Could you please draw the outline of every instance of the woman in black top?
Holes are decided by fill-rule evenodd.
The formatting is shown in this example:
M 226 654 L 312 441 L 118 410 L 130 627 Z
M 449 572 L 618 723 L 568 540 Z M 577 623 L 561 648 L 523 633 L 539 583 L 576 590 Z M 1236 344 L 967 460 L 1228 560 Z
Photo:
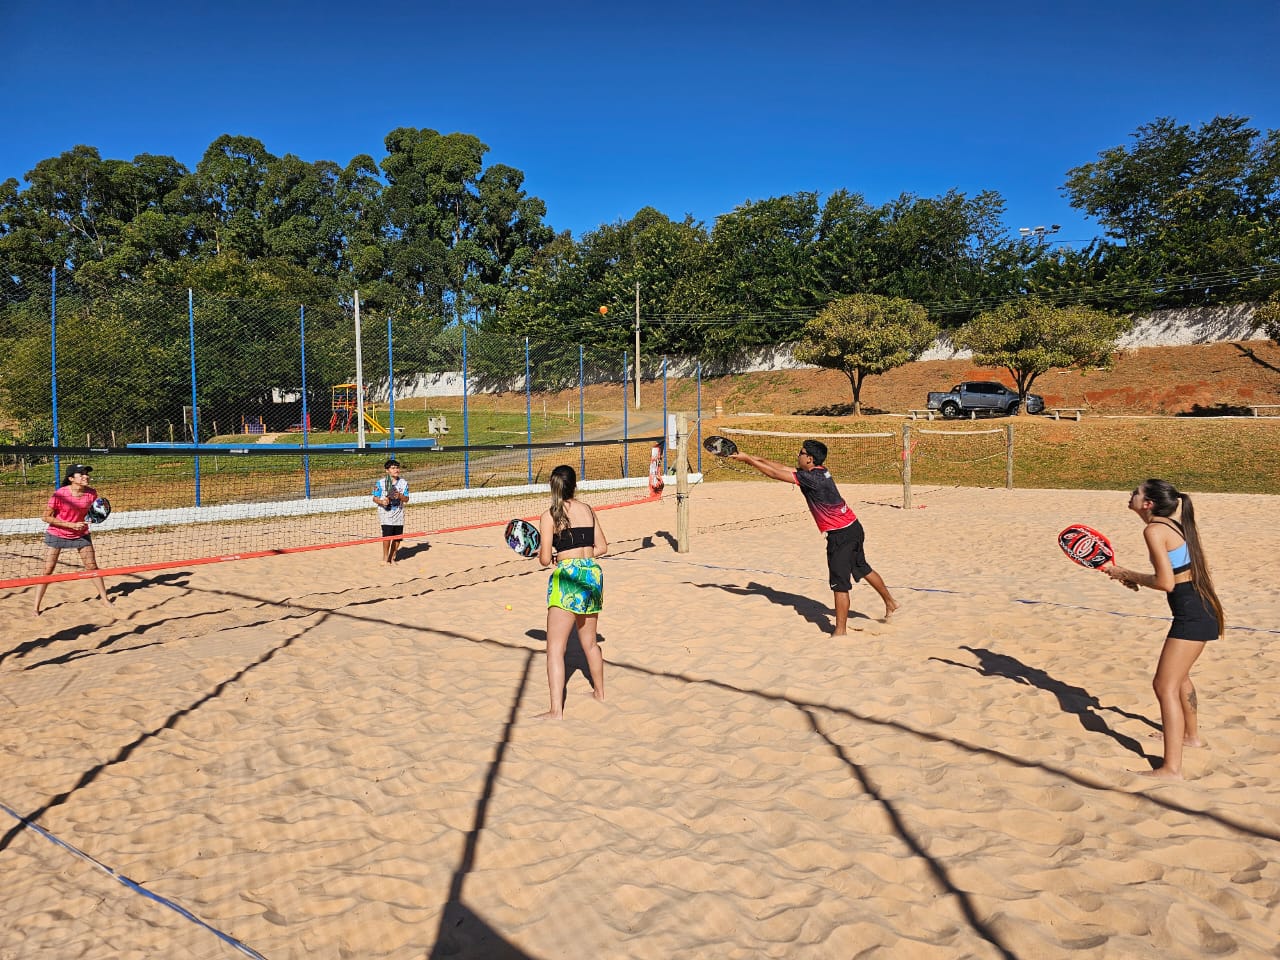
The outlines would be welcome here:
M 576 474 L 571 466 L 561 465 L 553 469 L 550 480 L 552 503 L 539 520 L 541 543 L 538 559 L 543 567 L 553 566 L 547 593 L 547 670 L 551 709 L 540 717 L 562 719 L 565 689 L 565 655 L 571 630 L 575 627 L 587 662 L 595 700 L 604 702 L 603 657 L 596 640 L 598 618 L 603 602 L 603 574 L 596 559 L 607 551 L 607 541 L 594 510 L 576 498 Z

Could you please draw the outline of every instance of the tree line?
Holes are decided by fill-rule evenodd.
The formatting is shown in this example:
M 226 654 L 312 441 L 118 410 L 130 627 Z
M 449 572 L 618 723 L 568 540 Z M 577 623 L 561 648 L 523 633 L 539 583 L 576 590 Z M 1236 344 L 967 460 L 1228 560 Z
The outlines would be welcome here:
M 1195 127 L 1162 117 L 1138 128 L 1128 140 L 1067 171 L 1061 190 L 1072 206 L 1100 225 L 1102 236 L 1079 248 L 1010 234 L 1003 222 L 1005 199 L 995 190 L 924 197 L 909 193 L 875 204 L 853 189 L 798 193 L 743 203 L 706 224 L 687 216 L 677 221 L 651 207 L 576 237 L 547 223 L 545 203 L 528 192 L 520 169 L 488 159 L 489 149 L 477 136 L 405 127 L 386 135 L 382 160 L 361 154 L 345 164 L 274 155 L 254 137 L 221 135 L 191 170 L 169 155 L 105 160 L 93 146 L 78 146 L 0 184 L 0 347 L 9 359 L 0 370 L 0 405 L 22 391 L 23 355 L 39 356 L 41 300 L 51 267 L 82 302 L 84 323 L 107 313 L 129 331 L 104 338 L 100 346 L 137 337 L 151 350 L 174 352 L 182 341 L 172 319 L 133 306 L 188 287 L 207 300 L 347 305 L 357 289 L 371 319 L 390 315 L 416 347 L 400 354 L 396 366 L 421 370 L 456 340 L 459 325 L 478 328 L 499 340 L 580 343 L 601 354 L 620 354 L 629 346 L 637 286 L 647 352 L 725 359 L 743 350 L 805 338 L 804 324 L 844 297 L 870 295 L 917 304 L 940 330 L 957 330 L 1022 298 L 1057 307 L 1115 311 L 1264 300 L 1280 286 L 1280 132 L 1255 129 L 1246 118 L 1225 115 Z M 271 325 L 249 322 L 228 305 L 222 324 L 227 349 L 287 335 L 287 314 Z M 318 336 L 330 325 L 337 345 L 342 311 L 317 311 Z M 132 363 L 141 370 L 157 358 L 138 355 Z

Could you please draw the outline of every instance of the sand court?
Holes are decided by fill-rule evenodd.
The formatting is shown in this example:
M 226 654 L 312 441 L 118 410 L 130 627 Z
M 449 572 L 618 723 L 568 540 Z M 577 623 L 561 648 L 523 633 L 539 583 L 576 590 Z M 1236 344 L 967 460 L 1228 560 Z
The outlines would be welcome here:
M 842 486 L 867 529 L 867 555 L 904 607 L 888 624 L 870 587 L 855 586 L 848 639 L 833 639 L 822 541 L 795 488 L 768 482 L 717 482 L 693 490 L 691 552 L 674 552 L 675 499 L 601 514 L 611 544 L 600 629 L 609 701 L 593 702 L 580 651 L 571 644 L 565 721 L 545 721 L 545 573 L 501 545 L 500 528 L 439 536 L 392 569 L 380 564 L 378 545 L 179 570 L 111 583 L 117 618 L 110 622 L 87 583 L 52 584 L 41 619 L 29 618 L 27 594 L 0 596 L 0 703 L 6 715 L 0 759 L 0 803 L 149 892 L 187 910 L 204 927 L 0 811 L 0 867 L 6 875 L 0 957 L 243 957 L 232 938 L 264 957 L 1020 957 L 1274 957 L 1280 925 L 1280 719 L 1277 714 L 1280 596 L 1268 571 L 1280 548 L 1273 497 L 1196 494 L 1195 505 L 1230 629 L 1195 666 L 1206 749 L 1187 750 L 1185 784 L 1153 784 L 1139 777 L 1160 751 L 1151 673 L 1169 620 L 1160 594 L 1131 592 L 1062 558 L 1054 537 L 1065 524 L 1082 521 L 1109 533 L 1123 565 L 1143 566 L 1141 524 L 1126 510 L 1125 493 L 920 488 L 909 511 L 896 487 Z

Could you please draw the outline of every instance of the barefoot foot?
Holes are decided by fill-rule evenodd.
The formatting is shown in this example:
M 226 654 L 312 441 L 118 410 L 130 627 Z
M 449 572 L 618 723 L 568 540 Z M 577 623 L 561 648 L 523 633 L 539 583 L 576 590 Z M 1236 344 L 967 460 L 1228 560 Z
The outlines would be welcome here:
M 1154 779 L 1180 781 L 1184 779 L 1180 771 L 1171 771 L 1164 767 L 1160 767 L 1153 770 L 1138 772 L 1141 776 Z

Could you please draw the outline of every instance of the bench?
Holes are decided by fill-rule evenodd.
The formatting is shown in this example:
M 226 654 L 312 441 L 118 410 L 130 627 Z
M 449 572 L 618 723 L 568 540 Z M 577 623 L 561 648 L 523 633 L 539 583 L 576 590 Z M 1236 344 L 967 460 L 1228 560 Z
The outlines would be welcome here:
M 1254 417 L 1265 416 L 1275 416 L 1280 414 L 1263 414 L 1258 411 L 1265 410 L 1280 410 L 1280 404 L 1258 404 L 1249 406 Z
M 921 415 L 926 415 L 928 420 L 933 421 L 936 411 L 931 409 L 913 409 L 909 411 L 909 415 L 912 420 L 916 420 Z
M 1083 408 L 1076 407 L 1070 408 L 1065 408 L 1060 407 L 1056 408 L 1050 408 L 1049 413 L 1053 420 L 1060 420 L 1062 414 L 1074 414 L 1074 419 L 1078 422 L 1082 419 Z
M 446 417 L 428 417 L 428 434 L 449 434 L 449 429 Z

